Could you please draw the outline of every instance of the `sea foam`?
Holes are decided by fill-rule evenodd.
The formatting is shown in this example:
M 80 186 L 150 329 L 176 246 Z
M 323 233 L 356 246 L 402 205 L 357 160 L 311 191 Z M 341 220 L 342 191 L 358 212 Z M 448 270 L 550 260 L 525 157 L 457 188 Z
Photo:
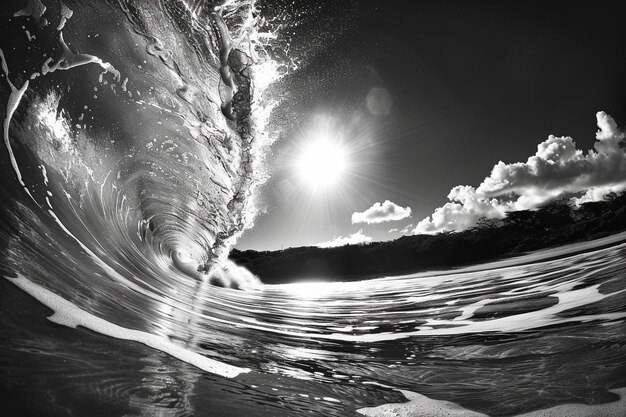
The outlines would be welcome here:
M 98 333 L 118 339 L 127 340 L 138 342 L 157 350 L 161 351 L 208 372 L 225 377 L 232 378 L 242 373 L 250 372 L 250 369 L 233 366 L 211 359 L 187 349 L 164 338 L 141 331 L 130 329 L 116 325 L 86 312 L 60 296 L 38 285 L 18 273 L 16 278 L 5 277 L 11 282 L 54 311 L 53 315 L 47 318 L 52 322 L 73 328 L 80 326 Z
M 488 417 L 488 415 L 467 409 L 455 403 L 443 400 L 432 399 L 421 394 L 405 390 L 399 390 L 409 401 L 405 403 L 394 403 L 386 404 L 375 407 L 358 408 L 357 413 L 371 417 L 444 417 L 462 417 Z M 626 415 L 626 387 L 610 390 L 610 392 L 620 395 L 620 400 L 608 403 L 588 405 L 589 404 L 563 404 L 518 415 L 515 417 L 560 417 L 564 416 L 575 417 L 618 417 Z

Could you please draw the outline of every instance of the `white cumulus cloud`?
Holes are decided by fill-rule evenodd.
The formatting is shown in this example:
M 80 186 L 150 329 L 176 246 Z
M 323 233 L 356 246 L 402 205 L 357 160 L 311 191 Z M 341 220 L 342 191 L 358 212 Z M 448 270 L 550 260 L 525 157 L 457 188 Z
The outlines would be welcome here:
M 356 212 L 352 214 L 352 223 L 365 223 L 370 224 L 401 220 L 411 216 L 411 207 L 402 207 L 388 200 L 383 203 L 377 202 L 371 207 L 363 212 Z
M 400 233 L 405 234 L 407 234 L 413 230 L 413 224 L 410 224 L 404 227 L 404 228 L 400 230 Z
M 611 192 L 621 192 L 626 190 L 626 149 L 624 142 L 625 134 L 617 128 L 615 121 L 603 111 L 596 114 L 598 129 L 594 148 L 585 153 L 577 149 L 572 137 L 557 137 L 550 135 L 547 140 L 539 144 L 536 153 L 525 162 L 506 164 L 501 161 L 493 167 L 490 175 L 476 188 L 469 186 L 458 186 L 453 188 L 448 196 L 450 202 L 436 209 L 433 214 L 420 222 L 412 232 L 416 234 L 424 233 L 431 234 L 443 231 L 460 230 L 475 225 L 477 220 L 483 217 L 492 218 L 503 218 L 507 211 L 533 209 L 552 200 L 572 195 L 575 202 L 598 201 Z
M 335 247 L 349 245 L 365 243 L 371 242 L 372 240 L 371 236 L 363 235 L 362 229 L 357 232 L 348 236 L 344 237 L 339 237 L 329 241 L 318 243 L 316 246 L 323 248 Z

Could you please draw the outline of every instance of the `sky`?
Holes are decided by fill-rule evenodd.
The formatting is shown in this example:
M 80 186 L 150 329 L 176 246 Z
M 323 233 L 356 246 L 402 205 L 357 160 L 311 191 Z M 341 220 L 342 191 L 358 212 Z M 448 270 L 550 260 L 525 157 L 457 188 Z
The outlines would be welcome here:
M 464 229 L 481 217 L 502 217 L 506 211 L 533 208 L 553 198 L 568 196 L 583 202 L 626 188 L 626 165 L 622 132 L 626 122 L 626 43 L 617 3 L 565 2 L 439 1 L 435 2 L 359 1 L 265 1 L 259 4 L 264 15 L 281 23 L 282 53 L 294 66 L 273 90 L 281 102 L 273 112 L 271 130 L 277 138 L 265 162 L 268 180 L 259 190 L 257 200 L 260 214 L 235 246 L 240 249 L 271 250 L 301 246 L 324 246 L 395 239 L 403 235 Z

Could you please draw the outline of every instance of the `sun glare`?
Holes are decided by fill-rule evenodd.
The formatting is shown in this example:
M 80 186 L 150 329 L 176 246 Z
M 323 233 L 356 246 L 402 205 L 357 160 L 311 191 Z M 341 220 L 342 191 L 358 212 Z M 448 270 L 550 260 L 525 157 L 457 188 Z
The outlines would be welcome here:
M 305 182 L 314 187 L 324 187 L 334 185 L 342 176 L 346 170 L 347 162 L 347 155 L 340 143 L 329 138 L 321 137 L 313 140 L 305 145 L 302 149 L 299 157 L 296 162 L 296 168 L 301 179 Z

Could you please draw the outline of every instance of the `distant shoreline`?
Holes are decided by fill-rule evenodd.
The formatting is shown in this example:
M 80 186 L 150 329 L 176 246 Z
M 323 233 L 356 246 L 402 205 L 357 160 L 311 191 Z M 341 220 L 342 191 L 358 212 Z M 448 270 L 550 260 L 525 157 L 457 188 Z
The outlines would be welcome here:
M 550 257 L 563 256 L 562 252 L 572 250 L 571 245 L 577 245 L 574 250 L 585 251 L 599 244 L 611 245 L 626 238 L 626 192 L 603 201 L 584 204 L 575 208 L 566 200 L 553 202 L 535 211 L 528 210 L 509 213 L 505 219 L 483 219 L 476 227 L 459 232 L 428 235 L 405 236 L 392 241 L 329 248 L 311 247 L 290 248 L 279 251 L 232 250 L 229 258 L 239 265 L 245 267 L 267 284 L 281 284 L 311 280 L 322 281 L 352 281 L 410 274 L 476 267 L 493 262 L 517 262 L 526 256 L 536 257 L 540 253 Z

